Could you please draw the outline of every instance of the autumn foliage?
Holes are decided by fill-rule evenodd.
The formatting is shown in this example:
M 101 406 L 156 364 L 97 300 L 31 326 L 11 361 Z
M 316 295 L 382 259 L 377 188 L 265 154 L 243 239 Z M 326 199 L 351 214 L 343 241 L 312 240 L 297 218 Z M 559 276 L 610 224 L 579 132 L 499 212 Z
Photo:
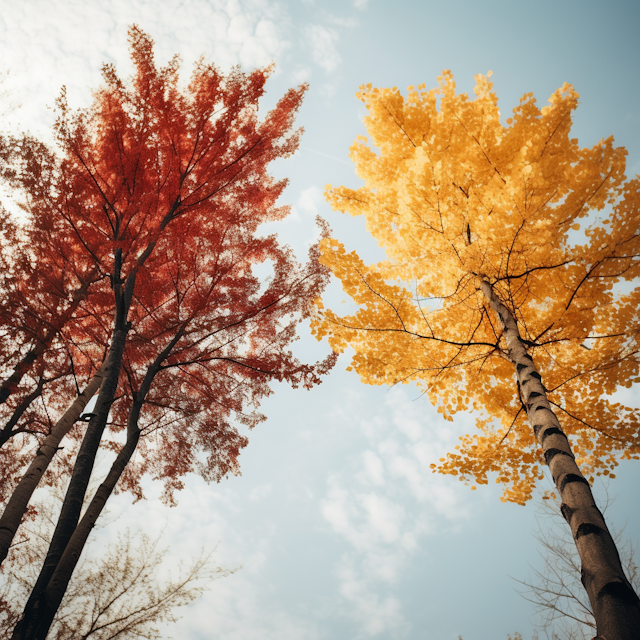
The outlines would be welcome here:
M 294 152 L 300 133 L 290 129 L 305 87 L 290 91 L 262 122 L 256 113 L 270 69 L 244 74 L 237 69 L 226 77 L 213 66 L 200 62 L 185 93 L 179 92 L 177 57 L 161 70 L 154 67 L 151 41 L 135 28 L 131 35 L 136 75 L 131 89 L 120 80 L 111 66 L 104 67 L 105 82 L 91 110 L 71 112 L 63 95 L 59 101 L 56 128 L 60 153 L 54 154 L 32 141 L 15 145 L 11 183 L 22 192 L 29 224 L 18 231 L 21 242 L 8 254 L 15 280 L 5 285 L 4 348 L 20 343 L 23 351 L 6 355 L 4 369 L 8 377 L 14 360 L 35 345 L 48 343 L 48 349 L 30 366 L 27 380 L 11 389 L 20 399 L 34 388 L 40 370 L 47 380 L 65 374 L 65 385 L 75 387 L 70 365 L 80 383 L 102 364 L 111 337 L 114 306 L 111 277 L 117 248 L 122 252 L 122 274 L 138 269 L 129 318 L 131 324 L 121 373 L 122 397 L 114 406 L 115 416 L 126 415 L 131 388 L 138 388 L 141 371 L 183 324 L 185 334 L 157 380 L 157 403 L 148 405 L 157 431 L 160 410 L 171 414 L 173 422 L 188 415 L 194 430 L 201 422 L 220 426 L 231 413 L 252 427 L 262 416 L 249 410 L 269 390 L 265 382 L 275 379 L 308 386 L 317 382 L 320 369 L 298 363 L 287 350 L 308 302 L 325 283 L 314 257 L 307 265 L 298 265 L 289 249 L 278 244 L 274 236 L 260 236 L 258 226 L 288 215 L 288 207 L 275 205 L 287 181 L 274 181 L 267 173 L 268 162 Z M 252 266 L 264 263 L 272 266 L 272 277 L 265 288 L 253 273 Z M 73 397 L 57 392 L 58 401 L 46 398 L 51 419 Z M 180 458 L 186 470 L 194 459 L 184 438 Z M 207 472 L 211 477 L 223 475 L 235 465 L 231 460 Z M 126 420 L 115 418 L 112 428 L 117 431 Z M 173 439 L 164 432 L 163 441 L 170 446 Z M 176 460 L 175 452 L 165 453 L 167 460 Z M 164 456 L 160 447 L 153 455 Z
M 479 284 L 484 280 L 515 316 L 522 338 L 540 373 L 550 401 L 568 435 L 581 469 L 588 476 L 611 473 L 620 459 L 639 456 L 640 413 L 607 396 L 639 379 L 637 311 L 640 291 L 632 282 L 640 273 L 640 181 L 625 179 L 625 151 L 609 138 L 584 149 L 569 134 L 579 94 L 568 84 L 556 91 L 542 109 L 528 93 L 503 125 L 490 79 L 477 75 L 476 100 L 456 92 L 451 74 L 446 72 L 436 90 L 410 87 L 406 99 L 395 89 L 361 88 L 359 96 L 370 112 L 365 121 L 372 143 L 360 136 L 350 151 L 363 188 L 328 187 L 328 199 L 335 209 L 366 217 L 367 228 L 389 255 L 385 262 L 367 266 L 337 240 L 323 240 L 321 261 L 331 269 L 359 309 L 347 317 L 325 309 L 313 328 L 319 338 L 326 335 L 335 351 L 354 348 L 352 367 L 367 384 L 417 382 L 447 420 L 460 411 L 476 410 L 478 432 L 463 437 L 460 446 L 439 463 L 436 470 L 484 485 L 492 474 L 504 487 L 504 499 L 524 504 L 542 473 L 541 450 L 527 421 L 526 406 L 509 359 L 502 328 Z
M 632 282 L 640 274 L 640 179 L 625 179 L 625 151 L 607 139 L 586 150 L 568 135 L 578 95 L 569 84 L 557 91 L 542 110 L 528 94 L 503 126 L 495 94 L 487 77 L 477 76 L 476 101 L 456 93 L 451 73 L 445 73 L 437 90 L 410 89 L 406 100 L 395 90 L 362 89 L 360 95 L 371 114 L 364 120 L 378 154 L 361 137 L 352 149 L 352 157 L 365 186 L 357 190 L 328 188 L 328 198 L 334 208 L 367 217 L 367 228 L 387 253 L 387 261 L 368 266 L 336 240 L 323 240 L 321 261 L 334 272 L 359 309 L 346 318 L 320 308 L 312 329 L 320 339 L 326 334 L 334 350 L 355 349 L 352 366 L 366 383 L 387 384 L 415 381 L 449 421 L 459 411 L 476 410 L 477 433 L 461 437 L 462 443 L 433 469 L 485 484 L 491 472 L 505 486 L 503 499 L 524 504 L 547 464 L 562 501 L 562 509 L 582 563 L 581 577 L 593 611 L 599 637 L 639 640 L 640 601 L 622 567 L 615 542 L 591 493 L 588 477 L 611 472 L 620 457 L 639 457 L 639 412 L 606 397 L 638 380 L 638 305 L 640 290 Z
M 215 66 L 199 61 L 186 88 L 179 83 L 179 58 L 157 69 L 151 39 L 134 26 L 129 33 L 135 73 L 129 84 L 120 79 L 111 65 L 104 66 L 104 82 L 89 110 L 72 111 L 63 93 L 58 102 L 57 149 L 53 152 L 31 138 L 4 141 L 4 178 L 22 196 L 28 223 L 20 226 L 6 219 L 6 244 L 14 247 L 8 256 L 2 313 L 5 330 L 2 397 L 6 418 L 19 414 L 9 434 L 6 455 L 19 468 L 34 460 L 14 491 L 1 521 L 3 555 L 37 481 L 51 462 L 61 437 L 68 435 L 79 443 L 58 464 L 57 470 L 72 469 L 72 478 L 45 563 L 14 638 L 44 637 L 92 526 L 116 486 L 141 496 L 140 479 L 145 472 L 165 483 L 165 499 L 171 502 L 186 473 L 198 473 L 209 482 L 239 472 L 238 454 L 248 441 L 237 425 L 252 427 L 265 418 L 257 409 L 274 380 L 309 388 L 334 364 L 333 354 L 317 364 L 301 364 L 290 350 L 299 323 L 309 316 L 311 303 L 324 289 L 328 271 L 319 264 L 317 246 L 303 265 L 272 235 L 261 235 L 259 225 L 284 218 L 290 209 L 275 204 L 287 184 L 269 176 L 267 165 L 296 151 L 300 134 L 292 125 L 306 87 L 289 90 L 272 111 L 259 118 L 258 105 L 271 69 L 223 74 Z M 60 428 L 58 418 L 95 374 L 102 377 L 96 406 L 85 422 Z M 80 518 L 80 510 L 99 446 L 117 454 L 112 467 Z M 21 414 L 18 409 L 40 385 L 40 407 L 31 400 Z M 268 266 L 271 276 L 260 281 L 253 269 L 258 265 Z

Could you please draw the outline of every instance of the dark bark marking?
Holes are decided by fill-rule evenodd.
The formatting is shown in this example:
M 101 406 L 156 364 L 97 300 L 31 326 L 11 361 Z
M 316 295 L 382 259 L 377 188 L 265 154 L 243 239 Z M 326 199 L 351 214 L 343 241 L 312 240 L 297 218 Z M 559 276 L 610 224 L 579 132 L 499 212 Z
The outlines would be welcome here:
M 518 375 L 519 374 L 524 370 L 528 369 L 528 365 L 521 364 L 517 364 L 516 367 Z
M 532 392 L 527 399 L 527 406 L 528 410 L 531 410 L 534 405 L 538 401 L 538 397 L 545 399 L 543 395 L 537 392 Z M 540 406 L 535 409 L 537 411 L 538 409 L 545 408 L 544 406 Z
M 577 545 L 582 564 L 582 580 L 592 606 L 597 626 L 597 640 L 640 640 L 640 601 L 635 594 L 625 590 L 632 587 L 625 578 L 614 542 L 603 524 L 606 535 L 587 537 Z M 532 358 L 525 350 L 527 346 L 532 348 L 536 345 L 522 339 L 519 333 L 516 319 L 496 294 L 492 287 L 486 280 L 482 280 L 481 289 L 489 301 L 492 309 L 502 319 L 507 347 L 507 354 L 514 367 L 518 379 L 530 377 L 516 368 L 519 363 L 526 364 L 524 358 L 533 364 L 530 371 L 536 370 Z M 561 494 L 569 482 L 580 482 L 587 485 L 576 492 L 576 506 L 583 505 L 591 515 L 595 515 L 592 495 L 589 484 L 572 461 L 554 477 Z M 545 409 L 552 415 L 542 417 L 549 429 L 560 426 L 557 418 L 549 403 L 540 401 L 534 409 L 527 406 L 529 421 L 537 435 L 544 436 L 544 427 L 535 425 L 536 412 Z M 564 506 L 563 515 L 568 519 L 578 518 L 580 514 Z M 629 604 L 617 597 L 618 593 L 631 599 Z M 614 584 L 602 590 L 603 584 L 619 582 L 623 585 Z M 571 451 L 570 443 L 566 440 L 566 450 Z M 541 390 L 547 392 L 540 377 Z M 519 386 L 518 392 L 524 387 L 524 380 Z M 564 467 L 564 460 L 556 466 Z M 570 468 L 576 473 L 565 473 Z M 583 521 L 579 518 L 577 526 Z M 601 590 L 603 597 L 598 597 Z
M 541 381 L 541 375 L 536 371 L 534 371 L 530 373 L 530 377 L 536 378 L 537 379 Z
M 629 605 L 639 606 L 638 596 L 625 583 L 618 581 L 612 581 L 603 586 L 598 594 L 598 598 L 608 595 L 620 600 Z
M 583 523 L 579 525 L 579 526 L 575 536 L 576 540 L 582 536 L 594 533 L 600 535 L 606 531 L 597 525 L 590 523 Z
M 562 494 L 566 485 L 572 482 L 579 482 L 584 484 L 590 486 L 587 480 L 583 477 L 576 474 L 571 473 L 567 473 L 563 478 L 560 484 L 559 490 Z
M 547 466 L 549 466 L 553 458 L 557 455 L 561 454 L 569 457 L 575 459 L 573 455 L 565 451 L 555 448 L 551 448 L 544 452 L 544 456 Z
M 544 444 L 544 442 L 548 436 L 555 435 L 561 435 L 565 437 L 566 439 L 566 436 L 562 430 L 557 427 L 552 427 L 544 431 L 544 432 L 542 436 L 542 444 Z

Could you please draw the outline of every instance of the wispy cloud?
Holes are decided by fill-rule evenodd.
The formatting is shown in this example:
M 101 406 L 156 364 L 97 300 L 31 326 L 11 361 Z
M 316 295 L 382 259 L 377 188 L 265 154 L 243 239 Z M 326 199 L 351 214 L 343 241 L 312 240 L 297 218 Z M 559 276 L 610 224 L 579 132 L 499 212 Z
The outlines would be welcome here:
M 225 69 L 238 64 L 247 69 L 266 65 L 281 58 L 290 45 L 287 36 L 290 18 L 280 4 L 267 0 L 165 0 L 159 4 L 148 0 L 132 3 L 127 0 L 117 0 L 104 4 L 89 3 L 78 0 L 68 0 L 64 2 L 40 3 L 11 3 L 3 7 L 3 20 L 0 24 L 0 59 L 11 72 L 6 87 L 23 107 L 13 118 L 23 126 L 46 133 L 54 117 L 46 107 L 53 105 L 63 83 L 67 86 L 70 104 L 74 106 L 87 106 L 91 98 L 91 90 L 99 85 L 102 63 L 115 63 L 120 73 L 125 76 L 131 70 L 126 42 L 128 26 L 135 23 L 155 39 L 158 64 L 163 64 L 178 51 L 185 62 L 185 80 L 189 77 L 191 63 L 202 56 Z
M 311 148 L 305 145 L 302 145 L 302 148 L 311 152 L 338 162 L 352 166 L 352 163 L 342 159 L 336 157 Z
M 382 408 L 374 414 L 362 406 L 342 406 L 334 419 L 353 420 L 353 415 L 359 415 L 360 428 L 371 445 L 354 459 L 348 472 L 333 473 L 328 479 L 327 493 L 321 504 L 322 515 L 335 534 L 351 546 L 353 552 L 343 559 L 336 570 L 342 595 L 350 604 L 350 612 L 369 636 L 399 634 L 403 627 L 401 606 L 393 593 L 412 555 L 416 553 L 430 533 L 459 527 L 470 515 L 465 498 L 469 495 L 468 490 L 432 473 L 428 465 L 453 447 L 455 438 L 444 421 L 429 424 L 419 410 L 421 403 L 414 403 L 403 390 L 393 389 L 387 392 Z M 355 397 L 352 404 L 359 405 Z
M 228 640 L 247 640 L 257 638 L 261 640 L 321 640 L 317 620 L 295 609 L 272 588 L 274 576 L 283 569 L 274 566 L 273 558 L 277 551 L 282 533 L 268 506 L 276 499 L 271 483 L 260 484 L 239 492 L 232 483 L 222 483 L 214 488 L 206 485 L 199 479 L 191 478 L 187 480 L 188 488 L 180 494 L 178 507 L 169 514 L 167 509 L 159 506 L 157 499 L 161 488 L 154 483 L 147 483 L 148 500 L 130 506 L 128 496 L 119 495 L 109 507 L 117 516 L 118 528 L 111 526 L 97 530 L 97 540 L 91 543 L 91 554 L 99 553 L 100 547 L 121 528 L 128 526 L 134 528 L 141 522 L 145 522 L 145 530 L 150 533 L 165 528 L 165 539 L 171 543 L 171 561 L 176 567 L 182 559 L 188 562 L 203 546 L 208 552 L 215 548 L 214 560 L 226 568 L 239 568 L 235 574 L 212 583 L 211 589 L 189 607 L 188 614 L 178 611 L 184 616 L 178 623 L 164 625 L 162 637 L 185 638 L 192 640 L 207 640 L 213 637 Z M 259 511 L 265 515 L 259 519 L 260 526 L 255 526 L 255 514 Z
M 336 69 L 341 62 L 341 58 L 337 51 L 336 47 L 339 37 L 335 30 L 318 24 L 307 26 L 304 30 L 304 35 L 307 42 L 311 49 L 312 57 L 315 63 L 329 73 Z
M 392 596 L 382 596 L 373 589 L 368 581 L 361 578 L 346 558 L 338 573 L 341 582 L 340 593 L 351 608 L 353 617 L 357 619 L 361 632 L 358 636 L 371 637 L 382 635 L 393 638 L 402 637 L 408 631 L 408 626 L 402 615 L 400 601 Z
M 309 187 L 302 190 L 297 202 L 297 206 L 304 212 L 313 216 L 317 215 L 319 206 L 324 200 L 321 189 L 317 185 L 312 185 Z
M 359 22 L 355 17 L 346 17 L 329 14 L 325 17 L 329 23 L 341 27 L 348 28 L 352 28 L 358 26 Z

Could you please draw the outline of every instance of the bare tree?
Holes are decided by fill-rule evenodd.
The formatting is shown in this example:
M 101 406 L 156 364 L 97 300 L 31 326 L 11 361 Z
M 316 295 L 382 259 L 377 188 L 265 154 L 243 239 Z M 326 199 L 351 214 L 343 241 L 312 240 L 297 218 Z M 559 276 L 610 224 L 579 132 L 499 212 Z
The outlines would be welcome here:
M 548 521 L 533 534 L 542 547 L 540 553 L 543 567 L 533 569 L 533 576 L 528 580 L 516 580 L 526 588 L 518 593 L 535 605 L 538 620 L 536 624 L 549 640 L 591 640 L 596 634 L 596 625 L 589 599 L 581 582 L 581 563 L 570 531 L 566 530 L 558 499 L 554 492 L 547 492 L 540 501 L 539 510 L 540 517 Z M 626 575 L 636 592 L 640 590 L 640 572 L 635 560 L 636 547 L 622 536 L 623 531 L 611 530 L 620 555 L 621 562 Z M 615 501 L 610 496 L 605 485 L 604 511 Z
M 161 578 L 167 550 L 159 547 L 160 538 L 153 540 L 142 532 L 133 533 L 128 529 L 118 537 L 117 543 L 108 546 L 105 553 L 97 559 L 87 558 L 79 566 L 69 586 L 48 637 L 52 640 L 109 640 L 115 638 L 122 640 L 161 640 L 160 624 L 178 621 L 177 609 L 186 606 L 202 595 L 210 586 L 212 580 L 230 575 L 236 570 L 223 569 L 212 562 L 212 554 L 202 552 L 199 557 L 186 566 L 182 565 L 168 578 Z M 64 492 L 55 490 L 46 492 L 46 499 L 41 499 L 36 503 L 37 517 L 24 525 L 22 537 L 13 546 L 0 574 L 0 640 L 9 639 L 21 612 L 20 603 L 24 602 L 37 578 L 39 568 L 46 553 L 55 524 L 55 517 Z

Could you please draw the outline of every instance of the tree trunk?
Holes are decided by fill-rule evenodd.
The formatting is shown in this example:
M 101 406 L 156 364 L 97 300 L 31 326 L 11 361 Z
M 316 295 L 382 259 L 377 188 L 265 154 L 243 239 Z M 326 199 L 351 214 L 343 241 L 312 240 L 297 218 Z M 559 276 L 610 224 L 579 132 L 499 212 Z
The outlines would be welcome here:
M 17 530 L 25 513 L 32 495 L 53 458 L 63 437 L 68 433 L 80 416 L 90 399 L 95 395 L 101 384 L 105 373 L 106 361 L 101 368 L 95 373 L 83 391 L 75 400 L 60 419 L 56 423 L 50 433 L 37 450 L 35 458 L 13 492 L 0 519 L 0 564 L 4 561 Z
M 81 520 L 76 527 L 51 577 L 43 591 L 41 599 L 41 610 L 38 618 L 29 626 L 30 634 L 23 637 L 35 640 L 45 640 L 88 538 L 97 520 L 136 449 L 140 436 L 138 424 L 142 406 L 155 376 L 160 371 L 162 363 L 168 356 L 183 334 L 189 320 L 186 320 L 180 327 L 173 338 L 148 368 L 140 389 L 134 396 L 134 401 L 130 411 L 127 423 L 127 439 L 113 464 L 106 478 L 96 492 Z
M 493 310 L 500 318 L 503 327 L 509 357 L 514 366 L 526 406 L 528 418 L 544 456 L 562 500 L 561 510 L 571 529 L 582 563 L 582 582 L 588 594 L 594 614 L 599 640 L 640 640 L 640 600 L 624 574 L 617 549 L 600 511 L 596 505 L 588 482 L 578 468 L 569 442 L 552 410 L 539 374 L 521 339 L 514 316 L 500 300 L 489 283 L 482 280 L 481 289 Z
M 24 640 L 31 639 L 43 612 L 43 598 L 44 591 L 77 525 L 93 466 L 117 387 L 128 326 L 115 330 L 110 348 L 105 376 L 101 386 L 95 410 L 91 417 L 77 457 L 56 527 L 43 566 L 27 603 L 21 622 L 17 625 L 12 638 L 16 640 Z
M 42 595 L 77 525 L 96 456 L 118 384 L 123 351 L 128 327 L 114 332 L 108 357 L 107 369 L 98 396 L 95 411 L 91 416 L 73 470 L 56 527 L 43 565 L 35 585 L 27 602 L 22 619 L 15 629 L 13 636 L 15 640 L 25 640 L 36 637 L 32 635 L 42 612 Z
M 0 404 L 5 402 L 12 393 L 14 393 L 25 374 L 29 371 L 32 365 L 45 350 L 53 337 L 53 332 L 51 331 L 46 334 L 45 339 L 48 342 L 42 341 L 37 343 L 19 362 L 12 373 L 0 386 Z
M 11 640 L 32 640 L 42 620 L 45 610 L 45 590 L 67 545 L 77 526 L 95 460 L 118 384 L 125 344 L 130 325 L 126 320 L 135 285 L 136 271 L 131 272 L 124 283 L 120 278 L 122 255 L 120 248 L 115 251 L 114 272 L 112 278 L 116 304 L 116 314 L 114 322 L 114 330 L 107 360 L 106 372 L 100 390 L 97 401 L 79 450 L 57 524 L 42 568 L 25 607 L 23 617 L 14 630 Z
M 37 640 L 45 640 L 49 631 L 88 538 L 97 520 L 134 452 L 139 441 L 140 433 L 137 424 L 137 420 L 140 410 L 140 406 L 132 408 L 128 423 L 132 422 L 132 415 L 135 411 L 133 423 L 128 426 L 126 443 L 119 453 L 103 483 L 98 488 L 85 513 L 75 529 L 43 593 L 44 609 L 34 635 L 30 636 Z

